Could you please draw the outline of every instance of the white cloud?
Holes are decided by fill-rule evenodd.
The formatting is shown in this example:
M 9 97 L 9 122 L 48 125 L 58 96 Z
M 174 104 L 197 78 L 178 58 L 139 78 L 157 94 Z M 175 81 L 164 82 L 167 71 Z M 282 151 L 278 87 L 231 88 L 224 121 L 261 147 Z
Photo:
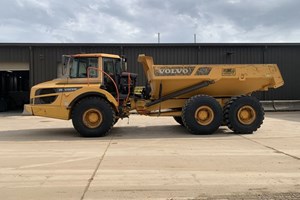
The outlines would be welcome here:
M 198 42 L 300 42 L 300 28 L 298 20 L 300 16 L 298 9 L 300 5 L 300 1 L 294 0 L 267 0 L 263 1 L 257 0 L 203 0 L 199 1 L 195 0 L 125 0 L 67 0 L 63 1 L 57 0 L 3 0 L 0 9 L 0 42 L 89 42 L 93 43 L 112 42 L 137 42 L 142 43 L 157 42 L 157 32 L 161 33 L 161 42 L 178 43 L 193 42 L 193 34 L 197 34 Z

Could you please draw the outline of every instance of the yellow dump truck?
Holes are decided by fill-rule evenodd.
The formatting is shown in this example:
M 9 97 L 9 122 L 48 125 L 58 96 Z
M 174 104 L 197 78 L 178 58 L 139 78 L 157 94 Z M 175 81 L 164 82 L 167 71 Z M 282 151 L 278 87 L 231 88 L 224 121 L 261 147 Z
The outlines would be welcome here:
M 260 127 L 264 119 L 264 111 L 259 101 L 250 95 L 255 91 L 266 91 L 271 88 L 278 88 L 284 84 L 280 71 L 276 64 L 261 64 L 233 65 L 229 64 L 215 65 L 208 64 L 202 65 L 154 65 L 152 57 L 143 55 L 138 55 L 138 62 L 142 63 L 147 79 L 146 85 L 142 87 L 136 87 L 137 74 L 127 72 L 127 66 L 126 59 L 116 55 L 97 53 L 93 54 L 80 54 L 68 56 L 63 56 L 64 77 L 32 86 L 30 97 L 30 104 L 25 105 L 25 109 L 33 115 L 68 120 L 72 119 L 73 126 L 81 136 L 90 137 L 105 136 L 119 119 L 123 119 L 134 113 L 151 116 L 167 116 L 172 117 L 189 131 L 194 134 L 212 134 L 223 124 L 236 133 L 252 133 Z

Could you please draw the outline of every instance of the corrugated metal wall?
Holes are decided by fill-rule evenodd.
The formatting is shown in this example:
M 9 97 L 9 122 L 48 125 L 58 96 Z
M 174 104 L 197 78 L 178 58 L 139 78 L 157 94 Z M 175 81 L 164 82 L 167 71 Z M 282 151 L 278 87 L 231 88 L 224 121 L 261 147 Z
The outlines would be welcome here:
M 251 63 L 255 64 L 268 63 L 275 63 L 279 65 L 281 71 L 285 81 L 285 86 L 275 90 L 256 94 L 260 99 L 267 100 L 278 99 L 287 100 L 300 99 L 300 83 L 299 79 L 300 75 L 300 44 L 0 44 L 0 61 L 11 62 L 21 61 L 30 63 L 31 74 L 31 84 L 36 84 L 44 81 L 54 79 L 57 75 L 57 67 L 61 60 L 61 55 L 66 54 L 101 52 L 124 55 L 128 58 L 128 63 L 129 71 L 134 72 L 139 74 L 138 85 L 144 85 L 146 81 L 142 67 L 137 61 L 138 54 L 144 54 L 153 56 L 155 64 L 242 64 Z
M 300 100 L 300 46 L 274 46 L 266 48 L 265 55 L 265 63 L 277 63 L 280 68 L 283 77 L 285 82 L 284 86 L 275 90 L 267 92 L 265 98 L 268 99 L 295 99 Z
M 28 62 L 29 60 L 29 47 L 23 46 L 22 47 L 16 46 L 1 46 L 0 44 L 0 61 L 3 62 Z

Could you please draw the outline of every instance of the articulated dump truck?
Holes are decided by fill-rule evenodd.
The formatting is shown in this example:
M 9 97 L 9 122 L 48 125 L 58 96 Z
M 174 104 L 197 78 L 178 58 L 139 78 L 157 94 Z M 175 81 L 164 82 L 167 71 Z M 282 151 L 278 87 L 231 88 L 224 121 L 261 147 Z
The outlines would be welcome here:
M 63 56 L 64 68 L 64 77 L 32 86 L 30 97 L 30 104 L 25 106 L 26 110 L 33 115 L 67 120 L 71 119 L 74 127 L 81 136 L 88 137 L 106 136 L 119 119 L 127 118 L 131 114 L 136 114 L 160 117 L 171 117 L 193 134 L 212 134 L 222 125 L 226 126 L 234 132 L 243 134 L 252 133 L 260 127 L 264 119 L 264 110 L 259 101 L 250 94 L 256 91 L 266 91 L 272 88 L 278 88 L 284 84 L 280 71 L 276 64 L 249 64 L 243 65 L 237 64 L 233 65 L 229 64 L 214 65 L 210 64 L 200 65 L 154 65 L 152 57 L 143 55 L 138 55 L 138 61 L 142 64 L 147 80 L 146 86 L 136 87 L 137 74 L 127 72 L 127 66 L 126 59 L 116 55 L 98 53 L 94 54 L 80 54 L 68 56 Z

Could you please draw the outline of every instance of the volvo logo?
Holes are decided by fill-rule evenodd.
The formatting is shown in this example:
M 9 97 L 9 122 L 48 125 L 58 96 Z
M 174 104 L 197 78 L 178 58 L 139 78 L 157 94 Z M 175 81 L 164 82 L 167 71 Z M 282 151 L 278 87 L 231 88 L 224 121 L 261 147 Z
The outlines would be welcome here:
M 183 73 L 184 74 L 188 74 L 189 72 L 189 70 L 185 68 L 186 69 L 175 68 L 177 69 L 159 69 L 159 73 L 164 74 L 179 74 Z
M 155 68 L 155 75 L 158 76 L 175 76 L 173 75 L 180 76 L 191 75 L 195 67 L 188 66 L 184 67 L 175 67 L 177 66 L 167 67 L 169 66 L 163 67 L 160 66 Z

